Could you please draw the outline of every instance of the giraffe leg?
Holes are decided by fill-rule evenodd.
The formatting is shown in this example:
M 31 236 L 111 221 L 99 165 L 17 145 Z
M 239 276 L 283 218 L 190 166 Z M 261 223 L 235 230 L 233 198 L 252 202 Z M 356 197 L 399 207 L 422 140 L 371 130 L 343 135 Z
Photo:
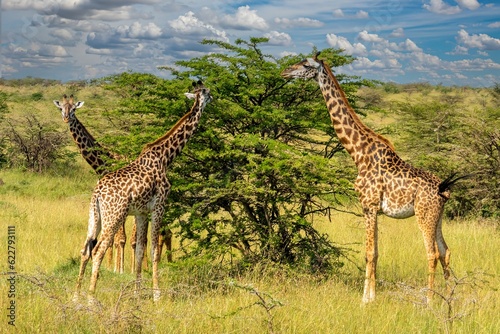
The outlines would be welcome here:
M 137 218 L 135 218 L 132 230 L 131 239 L 130 237 L 130 242 L 132 250 L 131 263 L 131 272 L 134 273 L 135 273 L 135 256 L 137 240 L 137 233 L 136 229 L 137 223 Z
M 80 294 L 81 286 L 87 263 L 92 256 L 93 251 L 95 248 L 97 241 L 97 237 L 100 233 L 102 224 L 101 219 L 97 198 L 93 196 L 91 202 L 89 212 L 89 216 L 87 236 L 81 251 L 81 259 L 78 279 L 77 280 L 76 290 L 74 300 L 77 300 Z
M 136 232 L 135 255 L 135 263 L 134 267 L 136 275 L 136 294 L 138 295 L 141 286 L 142 272 L 142 263 L 145 251 L 145 241 L 147 241 L 147 234 L 148 224 L 147 215 L 139 215 L 135 217 L 136 227 Z
M 362 301 L 364 303 L 372 302 L 375 298 L 376 274 L 376 269 L 378 257 L 378 241 L 377 218 L 377 213 L 378 209 L 375 207 L 364 208 L 366 234 L 365 238 L 366 256 L 366 267 L 364 289 Z
M 126 240 L 126 235 L 125 228 L 124 224 L 123 224 L 118 231 L 114 238 L 114 246 L 115 246 L 117 250 L 116 254 L 114 272 L 118 272 L 123 275 L 124 269 L 124 251 Z
M 137 220 L 135 220 L 133 226 L 133 228 L 130 242 L 132 249 L 132 258 L 131 263 L 132 273 L 136 273 L 136 262 L 135 258 L 137 242 Z M 147 234 L 146 237 L 143 239 L 144 255 L 142 263 L 142 267 L 143 269 L 147 269 L 148 267 L 148 263 L 146 250 L 147 246 Z
M 438 260 L 439 256 L 439 246 L 436 240 L 437 232 L 437 223 L 439 216 L 433 215 L 427 208 L 423 213 L 419 211 L 416 211 L 416 216 L 418 225 L 423 235 L 425 249 L 426 251 L 428 263 L 428 279 L 427 302 L 428 304 L 431 301 L 434 293 L 434 286 L 435 274 Z
M 442 232 L 442 214 L 441 214 L 438 221 L 436 231 L 436 247 L 439 254 L 439 259 L 443 269 L 445 281 L 446 279 L 447 281 L 450 275 L 450 270 L 449 266 L 451 253 L 444 239 Z
M 103 239 L 99 241 L 94 249 L 92 257 L 92 271 L 90 285 L 89 289 L 88 302 L 90 306 L 96 304 L 95 293 L 97 281 L 98 279 L 100 266 L 108 248 L 112 247 L 111 240 L 112 242 L 113 238 L 106 235 Z
M 160 235 L 161 239 L 159 244 L 160 246 L 160 251 L 159 249 L 160 256 L 162 252 L 162 248 L 163 244 L 164 244 L 166 248 L 167 262 L 171 263 L 172 261 L 173 263 L 172 248 L 172 237 L 173 235 L 170 229 L 167 229 Z
M 151 240 L 151 252 L 153 275 L 153 299 L 155 302 L 159 300 L 160 296 L 159 282 L 158 275 L 158 266 L 160 259 L 160 248 L 158 244 L 159 242 L 160 233 L 164 207 L 160 205 L 152 214 Z
M 87 263 L 91 257 L 91 253 L 93 248 L 94 248 L 96 241 L 97 240 L 91 240 L 87 239 L 81 252 L 81 257 L 79 273 L 77 281 L 76 290 L 74 297 L 75 302 L 78 299 L 81 289 L 81 286 Z
M 113 268 L 113 262 L 114 252 L 113 247 L 110 247 L 107 253 L 107 265 L 109 269 Z M 115 267 L 115 272 L 116 270 L 116 265 Z

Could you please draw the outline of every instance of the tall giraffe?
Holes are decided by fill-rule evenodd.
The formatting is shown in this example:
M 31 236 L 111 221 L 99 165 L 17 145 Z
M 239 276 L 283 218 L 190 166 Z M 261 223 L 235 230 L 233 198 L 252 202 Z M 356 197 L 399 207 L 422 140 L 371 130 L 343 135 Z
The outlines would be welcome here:
M 65 123 L 69 123 L 70 132 L 82 156 L 86 161 L 100 177 L 110 172 L 109 168 L 113 161 L 119 160 L 120 158 L 103 148 L 88 131 L 76 116 L 76 110 L 84 105 L 84 101 L 79 101 L 75 104 L 73 94 L 68 100 L 67 95 L 63 95 L 62 103 L 55 99 L 53 103 L 61 110 L 62 118 Z M 114 236 L 114 245 L 116 249 L 116 257 L 114 263 L 114 272 L 124 273 L 124 252 L 126 241 L 125 227 L 123 225 Z M 165 244 L 167 251 L 167 258 L 168 262 L 172 262 L 171 247 L 172 249 L 172 234 L 170 230 L 166 229 L 165 235 L 162 235 L 162 243 Z M 136 224 L 134 223 L 130 242 L 133 254 L 135 252 L 136 244 Z M 113 261 L 113 247 L 110 247 L 108 261 L 110 268 Z M 131 270 L 134 272 L 134 265 Z M 134 260 L 134 255 L 131 259 Z
M 400 158 L 389 141 L 363 124 L 349 104 L 344 92 L 327 64 L 317 58 L 318 54 L 312 58 L 308 58 L 284 70 L 281 75 L 285 78 L 294 78 L 315 79 L 318 83 L 325 100 L 335 131 L 341 143 L 353 159 L 358 169 L 358 174 L 354 186 L 358 193 L 365 219 L 366 272 L 364 285 L 363 304 L 375 299 L 376 269 L 378 256 L 377 215 L 380 211 L 390 217 L 402 219 L 415 215 L 419 228 L 422 232 L 428 261 L 428 301 L 432 295 L 435 274 L 438 258 L 442 264 L 445 280 L 449 277 L 450 252 L 442 235 L 442 216 L 444 205 L 450 196 L 449 187 L 458 180 L 451 177 L 443 181 L 429 172 L 415 168 Z
M 76 289 L 76 297 L 78 297 L 87 262 L 92 256 L 92 271 L 89 292 L 89 301 L 93 302 L 94 298 L 99 268 L 105 253 L 110 244 L 115 233 L 123 223 L 128 215 L 135 215 L 136 219 L 137 232 L 136 263 L 135 267 L 137 280 L 136 291 L 140 288 L 141 280 L 142 262 L 145 248 L 142 241 L 146 239 L 148 224 L 148 215 L 151 214 L 151 248 L 153 279 L 153 297 L 155 301 L 159 299 L 160 293 L 158 282 L 158 263 L 160 258 L 158 240 L 166 200 L 170 190 L 170 184 L 166 175 L 167 168 L 181 151 L 196 128 L 205 107 L 212 99 L 210 92 L 200 81 L 196 84 L 194 93 L 184 93 L 188 98 L 195 99 L 194 105 L 167 133 L 153 142 L 146 145 L 139 156 L 128 165 L 114 172 L 108 173 L 100 179 L 94 190 L 90 205 L 88 232 L 82 251 L 80 268 Z
M 112 162 L 119 159 L 103 148 L 88 131 L 76 116 L 76 109 L 82 107 L 85 102 L 81 101 L 75 102 L 72 94 L 68 100 L 66 95 L 63 95 L 62 103 L 55 99 L 53 103 L 61 110 L 62 118 L 65 123 L 69 123 L 69 127 L 72 137 L 85 161 L 90 165 L 97 174 L 101 177 L 109 172 L 109 168 Z M 123 273 L 124 255 L 124 251 L 126 240 L 125 226 L 121 226 L 114 238 L 114 244 L 117 252 L 114 264 L 114 272 Z M 109 253 L 109 266 L 113 261 L 113 247 L 111 247 Z

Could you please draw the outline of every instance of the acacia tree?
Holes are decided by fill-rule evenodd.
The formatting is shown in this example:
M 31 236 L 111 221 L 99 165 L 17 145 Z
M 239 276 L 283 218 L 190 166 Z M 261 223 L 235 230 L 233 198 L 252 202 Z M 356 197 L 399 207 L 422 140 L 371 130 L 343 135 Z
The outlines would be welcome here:
M 280 71 L 303 56 L 276 59 L 263 53 L 259 46 L 268 39 L 252 38 L 248 41 L 238 40 L 233 44 L 212 40 L 201 42 L 220 48 L 218 52 L 176 63 L 178 69 L 168 68 L 176 78 L 143 89 L 142 95 L 162 99 L 168 113 L 158 110 L 160 119 L 166 116 L 177 118 L 189 108 L 179 97 L 192 78 L 201 79 L 211 89 L 214 100 L 206 109 L 196 133 L 168 172 L 173 187 L 169 199 L 166 220 L 178 224 L 185 251 L 190 254 L 202 253 L 223 258 L 239 259 L 238 263 L 252 263 L 265 259 L 275 262 L 305 266 L 314 270 L 331 268 L 340 264 L 341 251 L 328 237 L 319 233 L 313 226 L 313 215 L 328 214 L 342 199 L 349 199 L 353 195 L 352 184 L 355 174 L 352 164 L 346 168 L 335 159 L 328 159 L 340 153 L 320 91 L 314 82 L 300 81 L 289 83 L 280 77 Z M 340 55 L 340 51 L 328 49 L 322 53 L 333 67 L 346 64 L 354 59 Z M 339 76 L 342 81 L 349 81 L 344 86 L 349 96 L 362 81 Z M 170 119 L 161 127 L 153 127 L 159 136 L 172 123 Z M 136 102 L 126 102 L 131 105 L 144 104 L 144 99 L 129 98 Z M 156 95 L 152 92 L 170 92 Z M 121 110 L 127 114 L 128 107 Z

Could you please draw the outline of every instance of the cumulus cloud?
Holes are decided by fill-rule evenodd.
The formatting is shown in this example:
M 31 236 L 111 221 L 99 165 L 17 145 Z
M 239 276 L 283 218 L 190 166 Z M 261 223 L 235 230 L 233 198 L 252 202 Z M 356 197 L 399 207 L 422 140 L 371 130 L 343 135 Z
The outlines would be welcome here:
M 361 31 L 358 35 L 358 39 L 365 42 L 371 42 L 375 43 L 384 41 L 384 39 L 380 37 L 376 34 L 371 34 L 364 30 L 365 31 Z
M 320 27 L 324 25 L 324 23 L 318 20 L 311 19 L 307 18 L 301 18 L 303 17 L 295 19 L 281 18 L 276 18 L 275 17 L 274 22 L 284 28 L 303 27 Z
M 268 29 L 268 25 L 264 19 L 258 15 L 256 10 L 251 10 L 249 5 L 239 7 L 234 15 L 224 15 L 219 21 L 220 25 L 225 28 L 230 28 L 238 30 L 264 30 Z
M 404 35 L 404 29 L 400 27 L 401 28 L 395 28 L 397 29 L 393 30 L 389 36 L 392 37 L 403 37 Z
M 471 10 L 475 10 L 481 6 L 477 0 L 455 0 L 459 5 L 461 8 L 465 8 Z
M 151 22 L 146 25 L 142 26 L 140 22 L 135 22 L 128 26 L 122 26 L 118 27 L 117 32 L 129 38 L 136 39 L 154 39 L 159 38 L 162 34 L 162 30 L 156 24 Z
M 424 3 L 423 8 L 433 13 L 439 14 L 452 15 L 461 12 L 461 10 L 459 6 L 452 6 L 445 3 L 444 1 L 440 0 L 430 0 L 429 4 L 425 4 Z
M 344 37 L 335 35 L 336 34 L 327 34 L 326 37 L 327 43 L 332 47 L 341 49 L 345 50 L 346 53 L 353 55 L 366 55 L 367 51 L 365 46 L 364 45 L 360 43 L 356 43 L 352 44 Z
M 499 21 L 489 24 L 488 25 L 489 28 L 500 28 L 500 21 Z
M 66 29 L 53 29 L 50 33 L 52 36 L 62 40 L 68 41 L 74 39 L 73 33 L 70 30 Z
M 92 48 L 98 49 L 103 48 L 112 48 L 131 43 L 134 40 L 151 40 L 156 39 L 162 36 L 162 31 L 155 23 L 149 23 L 143 26 L 140 22 L 135 22 L 130 25 L 121 25 L 113 29 L 101 33 L 95 32 L 88 33 L 86 43 Z
M 344 17 L 344 13 L 343 13 L 342 9 L 335 9 L 333 12 L 333 16 L 336 17 Z
M 458 45 L 457 45 L 452 52 L 448 53 L 450 54 L 455 55 L 467 55 L 468 53 L 468 48 Z
M 194 13 L 190 11 L 184 15 L 179 16 L 177 19 L 169 21 L 169 25 L 173 30 L 176 34 L 185 35 L 199 36 L 212 37 L 218 37 L 224 40 L 224 41 L 228 41 L 228 39 L 225 32 L 215 28 L 211 25 L 205 23 L 197 18 Z
M 476 34 L 470 35 L 462 28 L 458 33 L 456 39 L 458 43 L 468 48 L 476 48 L 480 50 L 500 50 L 500 40 L 492 37 L 486 34 Z
M 369 16 L 368 12 L 361 10 L 356 13 L 355 17 L 361 19 L 368 18 Z
M 151 14 L 139 11 L 131 5 L 152 4 L 157 3 L 157 0 L 135 0 L 113 1 L 70 0 L 55 1 L 53 0 L 7 0 L 2 3 L 2 9 L 7 10 L 35 10 L 42 15 L 55 15 L 62 18 L 78 20 L 83 19 L 94 19 L 110 21 L 116 21 L 126 19 L 143 19 L 152 18 Z
M 290 35 L 286 33 L 281 33 L 276 31 L 272 31 L 263 35 L 268 38 L 269 38 L 269 44 L 274 45 L 287 46 L 292 44 L 292 40 Z
M 33 45 L 31 50 L 35 51 L 36 55 L 44 57 L 68 57 L 70 56 L 64 47 L 63 47 L 59 45 L 54 45 L 41 44 L 37 45 Z

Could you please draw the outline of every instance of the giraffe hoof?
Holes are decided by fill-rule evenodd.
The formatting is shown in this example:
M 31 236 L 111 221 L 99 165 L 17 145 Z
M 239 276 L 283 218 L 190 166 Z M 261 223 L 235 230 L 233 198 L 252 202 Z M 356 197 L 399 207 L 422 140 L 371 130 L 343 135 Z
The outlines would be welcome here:
M 88 305 L 91 309 L 98 310 L 102 309 L 102 305 L 94 296 L 90 296 L 89 294 L 88 299 Z
M 78 303 L 78 302 L 80 298 L 80 294 L 79 292 L 75 292 L 73 295 L 72 300 L 73 303 Z
M 154 289 L 153 296 L 153 301 L 155 302 L 159 301 L 161 293 L 160 294 L 160 290 L 156 289 L 155 291 Z

